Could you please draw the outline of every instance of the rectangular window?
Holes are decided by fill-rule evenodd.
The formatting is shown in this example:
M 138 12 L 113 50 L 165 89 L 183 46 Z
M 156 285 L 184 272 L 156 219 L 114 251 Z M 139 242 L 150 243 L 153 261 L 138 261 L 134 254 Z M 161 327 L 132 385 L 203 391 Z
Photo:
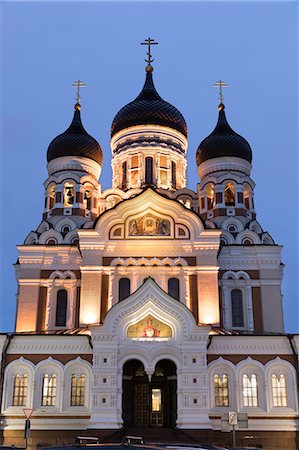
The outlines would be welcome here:
M 244 406 L 247 407 L 257 407 L 258 405 L 258 394 L 257 377 L 254 373 L 250 376 L 246 374 L 244 374 L 242 379 L 243 389 L 243 394 Z
M 166 170 L 168 166 L 167 165 L 167 157 L 162 155 L 160 157 L 160 167 L 162 168 L 166 168 Z
M 226 374 L 225 374 L 221 376 L 219 374 L 215 374 L 214 377 L 214 390 L 215 406 L 229 406 L 229 397 L 228 382 L 228 378 Z
M 138 166 L 138 156 L 132 156 L 131 161 L 131 168 L 137 168 Z
M 43 378 L 42 393 L 42 406 L 55 406 L 56 402 L 56 376 L 55 374 L 51 375 L 45 374 Z

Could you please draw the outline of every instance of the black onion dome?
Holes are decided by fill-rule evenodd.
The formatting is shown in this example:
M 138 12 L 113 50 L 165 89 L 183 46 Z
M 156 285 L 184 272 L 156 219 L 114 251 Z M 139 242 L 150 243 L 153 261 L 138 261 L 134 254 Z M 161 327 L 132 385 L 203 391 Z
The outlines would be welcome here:
M 80 112 L 80 105 L 76 103 L 75 108 L 74 116 L 71 124 L 67 130 L 53 139 L 48 148 L 47 155 L 47 160 L 48 162 L 56 158 L 66 156 L 79 156 L 91 159 L 101 165 L 103 157 L 101 148 L 98 142 L 91 136 L 87 133 L 82 124 Z
M 226 156 L 238 157 L 246 160 L 251 163 L 252 159 L 252 153 L 251 148 L 247 140 L 235 132 L 228 124 L 224 110 L 225 106 L 221 103 L 219 106 L 219 116 L 217 124 L 212 133 L 202 141 L 197 150 L 196 157 L 196 161 L 198 166 L 205 161 L 214 158 Z
M 136 99 L 124 106 L 116 115 L 113 121 L 111 129 L 111 137 L 121 130 L 132 126 L 152 124 L 165 126 L 174 129 L 178 131 L 187 137 L 187 126 L 184 117 L 177 108 L 162 99 L 156 90 L 153 82 L 152 71 L 153 70 L 151 66 L 147 66 L 146 80 L 142 90 Z

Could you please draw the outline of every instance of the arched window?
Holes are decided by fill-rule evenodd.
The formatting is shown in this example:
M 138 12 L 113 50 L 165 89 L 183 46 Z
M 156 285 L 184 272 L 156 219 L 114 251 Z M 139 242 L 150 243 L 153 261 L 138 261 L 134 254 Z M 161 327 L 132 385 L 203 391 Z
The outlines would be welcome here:
M 119 301 L 121 301 L 128 297 L 130 294 L 130 279 L 128 278 L 121 278 L 119 281 Z
M 171 163 L 171 184 L 173 189 L 176 189 L 176 164 L 173 160 Z
M 232 327 L 244 327 L 243 306 L 242 291 L 239 289 L 233 289 L 231 292 L 231 299 L 232 319 Z
M 127 161 L 124 161 L 122 164 L 122 181 L 121 186 L 122 184 L 122 189 L 126 189 L 127 187 Z
M 57 292 L 56 316 L 55 325 L 56 326 L 66 326 L 67 306 L 67 291 L 64 289 L 62 289 Z
M 50 186 L 48 192 L 48 209 L 52 209 L 54 205 L 55 199 L 55 186 L 54 184 Z
M 75 193 L 74 188 L 74 184 L 69 182 L 66 182 L 64 185 L 64 206 L 68 207 L 73 205 L 74 203 L 74 197 Z
M 180 283 L 178 278 L 170 278 L 168 281 L 168 294 L 174 298 L 179 301 L 180 299 Z
M 207 203 L 207 209 L 209 210 L 213 209 L 214 205 L 214 192 L 213 185 L 208 185 L 206 189 Z
M 251 193 L 250 189 L 248 185 L 245 185 L 244 193 L 244 197 L 245 205 L 247 209 L 250 209 L 250 199 Z
M 153 182 L 153 158 L 151 157 L 146 157 L 145 160 L 145 180 L 146 184 L 152 184 Z
M 246 407 L 257 407 L 258 405 L 258 391 L 257 378 L 256 374 L 252 374 L 251 376 L 244 374 L 242 378 L 243 398 L 245 408 Z
M 286 379 L 285 375 L 281 374 L 277 375 L 278 374 L 272 374 L 271 380 L 272 384 L 272 388 L 273 406 L 276 407 L 288 407 L 287 394 Z
M 220 375 L 215 373 L 214 378 L 214 390 L 215 406 L 229 406 L 229 397 L 228 382 L 228 378 L 226 374 Z
M 22 375 L 16 374 L 14 378 L 13 393 L 12 406 L 26 406 L 27 393 L 28 381 L 28 375 L 26 374 Z
M 79 377 L 75 374 L 73 374 L 71 380 L 71 400 L 70 405 L 73 406 L 84 406 L 85 396 L 85 375 L 83 374 L 82 373 Z
M 56 402 L 56 374 L 50 375 L 46 373 L 43 377 L 42 392 L 42 403 L 41 401 L 42 406 L 55 406 Z
M 227 206 L 235 206 L 235 188 L 233 183 L 227 183 L 224 190 L 225 204 Z
M 91 210 L 92 204 L 91 206 L 92 198 L 92 193 L 90 189 L 86 189 L 84 192 L 83 203 L 83 207 L 86 209 Z

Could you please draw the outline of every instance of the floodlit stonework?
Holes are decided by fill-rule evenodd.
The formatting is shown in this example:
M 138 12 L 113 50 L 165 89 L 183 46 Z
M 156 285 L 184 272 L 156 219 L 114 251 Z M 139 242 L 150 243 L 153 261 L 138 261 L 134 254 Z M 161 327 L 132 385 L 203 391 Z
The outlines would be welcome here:
M 295 449 L 298 444 L 298 363 L 299 335 L 284 334 L 281 287 L 282 273 L 281 248 L 259 224 L 254 206 L 254 182 L 251 178 L 252 153 L 248 142 L 232 130 L 226 119 L 224 105 L 220 102 L 217 128 L 199 145 L 196 155 L 200 183 L 195 191 L 186 188 L 187 146 L 187 125 L 181 113 L 160 97 L 153 84 L 153 68 L 148 65 L 144 87 L 137 98 L 120 110 L 113 121 L 111 141 L 113 178 L 111 188 L 103 191 L 99 180 L 103 162 L 100 144 L 83 129 L 80 103 L 75 104 L 74 118 L 69 128 L 51 142 L 48 151 L 48 177 L 45 183 L 45 203 L 41 222 L 18 247 L 19 256 L 15 267 L 18 286 L 16 331 L 11 335 L 0 335 L 3 373 L 1 431 L 4 444 L 23 445 L 24 408 L 32 408 L 30 448 L 36 450 L 39 445 L 71 443 L 77 435 L 90 435 L 119 440 L 128 431 L 155 428 L 155 436 L 164 427 L 178 440 L 191 436 L 199 442 L 229 443 L 229 435 L 221 432 L 221 415 L 230 411 L 248 414 L 248 427 L 236 430 L 240 444 L 262 445 L 266 449 Z M 195 160 L 195 151 L 191 149 L 189 159 Z

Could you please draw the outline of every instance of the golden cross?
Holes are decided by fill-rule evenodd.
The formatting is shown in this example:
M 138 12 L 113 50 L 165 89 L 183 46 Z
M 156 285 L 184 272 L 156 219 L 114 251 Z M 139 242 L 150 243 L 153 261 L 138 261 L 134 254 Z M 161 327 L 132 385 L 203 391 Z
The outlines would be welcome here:
M 86 84 L 83 82 L 79 80 L 78 80 L 72 84 L 73 87 L 77 87 L 77 91 L 76 96 L 75 98 L 77 103 L 80 104 L 81 97 L 80 96 L 80 88 L 82 87 L 86 87 Z
M 223 103 L 224 98 L 222 92 L 222 88 L 224 87 L 228 87 L 229 85 L 223 81 L 221 80 L 220 80 L 213 84 L 213 87 L 219 87 L 219 99 L 218 97 L 219 103 Z
M 154 60 L 150 52 L 150 49 L 151 45 L 158 45 L 158 42 L 155 42 L 155 40 L 150 38 L 143 40 L 145 41 L 140 44 L 142 45 L 146 45 L 148 46 L 148 50 L 147 54 L 148 58 L 144 60 L 148 63 L 149 66 Z

